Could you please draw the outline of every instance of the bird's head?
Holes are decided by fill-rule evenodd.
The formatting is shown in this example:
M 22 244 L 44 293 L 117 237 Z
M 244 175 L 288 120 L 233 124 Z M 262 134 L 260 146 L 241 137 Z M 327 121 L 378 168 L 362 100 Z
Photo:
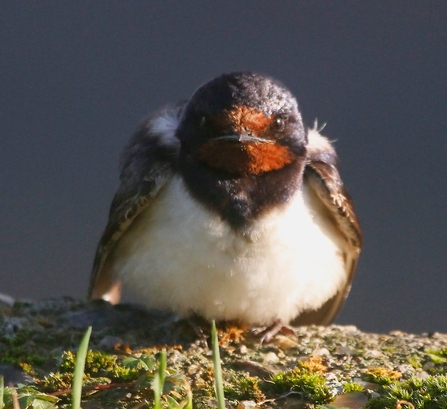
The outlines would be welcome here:
M 185 108 L 176 134 L 181 142 L 181 152 L 196 161 L 214 169 L 236 175 L 257 175 L 280 169 L 306 156 L 307 137 L 296 99 L 281 83 L 268 77 L 248 72 L 238 72 L 222 75 L 201 86 L 190 99 Z

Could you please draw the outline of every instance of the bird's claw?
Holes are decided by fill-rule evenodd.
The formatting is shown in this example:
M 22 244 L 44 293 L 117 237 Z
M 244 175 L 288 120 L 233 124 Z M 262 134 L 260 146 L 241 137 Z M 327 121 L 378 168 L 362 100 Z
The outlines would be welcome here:
M 289 335 L 295 335 L 292 329 L 284 324 L 282 321 L 275 321 L 273 324 L 267 327 L 262 327 L 254 328 L 250 331 L 256 336 L 261 335 L 260 342 L 261 344 L 265 343 L 269 343 L 278 333 L 282 332 Z

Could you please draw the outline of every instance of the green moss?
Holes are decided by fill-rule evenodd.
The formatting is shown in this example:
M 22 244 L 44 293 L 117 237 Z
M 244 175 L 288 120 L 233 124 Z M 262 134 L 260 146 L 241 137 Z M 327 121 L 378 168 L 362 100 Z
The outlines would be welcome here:
M 344 393 L 357 392 L 364 392 L 364 387 L 358 383 L 356 382 L 345 382 L 343 385 L 343 389 Z
M 63 373 L 57 372 L 55 373 L 51 373 L 44 377 L 42 382 L 43 390 L 46 392 L 53 392 L 57 391 L 64 390 L 71 388 L 72 380 L 72 374 L 68 373 Z
M 408 362 L 413 368 L 418 369 L 422 368 L 422 360 L 420 356 L 416 355 L 412 355 L 408 360 Z
M 407 401 L 414 405 L 418 409 L 447 409 L 447 376 L 432 376 L 426 379 L 412 378 L 408 380 L 400 382 L 395 382 L 389 385 L 384 385 L 381 397 L 372 399 L 368 401 L 365 408 L 372 409 L 395 408 L 400 400 Z
M 442 348 L 444 349 L 435 350 L 431 349 L 427 349 L 426 352 L 427 354 L 434 355 L 440 357 L 442 357 L 447 358 L 447 348 Z
M 283 394 L 292 391 L 299 392 L 304 399 L 317 403 L 327 403 L 333 400 L 333 396 L 330 390 L 326 384 L 326 380 L 324 376 L 319 373 L 309 371 L 299 367 L 291 371 L 285 372 L 280 372 L 271 378 L 276 392 Z
M 113 383 L 119 384 L 139 381 L 147 378 L 145 375 L 146 371 L 138 365 L 130 366 L 125 366 L 122 359 L 115 355 L 112 355 L 101 351 L 89 350 L 87 353 L 83 381 L 83 386 L 96 385 L 107 385 Z M 42 388 L 46 392 L 59 392 L 68 391 L 62 396 L 62 400 L 65 404 L 70 401 L 70 394 L 76 357 L 75 353 L 71 351 L 65 351 L 59 360 L 59 364 L 55 370 L 47 375 L 39 382 Z M 95 396 L 102 404 L 104 400 L 111 399 L 120 400 L 125 398 L 125 391 L 113 387 L 109 390 L 105 389 Z M 144 394 L 145 391 L 139 391 Z
M 230 382 L 225 385 L 224 388 L 225 395 L 228 399 L 233 400 L 254 400 L 257 402 L 264 400 L 265 396 L 261 390 L 259 384 L 259 378 L 249 376 L 244 373 L 239 373 L 232 376 Z
M 319 373 L 321 374 L 326 372 L 327 371 L 327 367 L 323 364 L 322 358 L 319 356 L 311 356 L 306 360 L 302 361 L 298 361 L 297 366 L 299 368 L 304 371 L 312 372 L 315 373 Z
M 145 371 L 142 368 L 137 366 L 133 367 L 123 365 L 122 361 L 115 355 L 109 354 L 102 351 L 89 350 L 87 354 L 85 365 L 85 374 L 92 378 L 103 377 L 109 378 L 114 381 L 121 382 L 127 382 L 135 380 Z M 61 364 L 59 366 L 59 371 L 62 373 L 72 373 L 74 369 L 76 356 L 72 351 L 66 351 L 63 356 Z
M 6 363 L 11 364 L 17 366 L 21 366 L 22 364 L 35 365 L 40 365 L 45 362 L 45 358 L 41 355 L 35 352 L 30 351 L 30 349 L 15 341 L 15 339 L 1 338 L 0 341 L 0 354 L 2 363 Z
M 395 353 L 396 349 L 395 347 L 387 346 L 386 346 L 382 348 L 382 351 L 391 354 Z
M 373 368 L 369 368 L 366 373 L 366 378 L 368 381 L 376 383 L 382 385 L 390 385 L 395 381 L 401 378 L 402 374 L 399 372 L 383 367 L 375 367 Z
M 67 334 L 53 331 L 45 331 L 47 330 L 38 331 L 34 329 L 21 328 L 12 335 L 8 335 L 0 333 L 0 355 L 2 363 L 8 363 L 19 367 L 24 365 L 30 365 L 27 370 L 34 372 L 36 368 L 46 363 L 51 356 L 51 351 L 67 344 Z M 77 345 L 74 343 L 73 348 Z M 70 337 L 73 338 L 72 334 Z
M 444 365 L 447 361 L 447 359 L 441 356 L 436 355 L 432 354 L 429 354 L 428 356 L 431 362 L 432 362 L 436 365 L 441 366 L 439 365 Z

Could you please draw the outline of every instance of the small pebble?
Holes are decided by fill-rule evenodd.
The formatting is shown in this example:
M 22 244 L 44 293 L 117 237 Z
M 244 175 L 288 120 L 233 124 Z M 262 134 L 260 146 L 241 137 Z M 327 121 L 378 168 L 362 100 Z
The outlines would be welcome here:
M 34 383 L 34 379 L 30 375 L 23 371 L 9 364 L 0 364 L 0 375 L 4 377 L 4 384 L 5 386 L 10 384 L 14 385 L 21 384 L 29 385 Z
M 273 352 L 268 352 L 264 357 L 263 362 L 266 364 L 275 364 L 279 362 L 279 357 Z
M 257 405 L 255 401 L 242 401 L 237 405 L 236 409 L 249 409 L 256 408 Z
M 397 370 L 398 371 L 405 375 L 410 375 L 414 374 L 415 370 L 410 364 L 404 364 L 400 365 L 396 368 Z
M 364 407 L 368 400 L 366 394 L 359 392 L 352 392 L 349 393 L 338 395 L 335 399 L 331 404 L 335 407 L 340 408 L 359 409 Z
M 317 356 L 329 356 L 331 355 L 328 349 L 326 348 L 317 348 L 319 349 L 315 349 L 312 353 L 312 355 Z
M 193 375 L 199 372 L 201 367 L 195 364 L 191 364 L 188 368 L 187 371 L 189 375 Z
M 292 348 L 296 348 L 300 345 L 297 342 L 290 338 L 286 336 L 282 335 L 277 335 L 274 340 L 275 345 L 276 345 L 283 350 L 288 350 Z
M 337 346 L 335 353 L 337 355 L 358 355 L 358 352 L 345 346 Z
M 423 365 L 423 369 L 424 371 L 428 371 L 434 367 L 435 365 L 435 363 L 431 361 L 428 362 Z
M 379 358 L 383 356 L 383 353 L 381 351 L 375 350 L 368 350 L 367 352 L 366 350 L 364 355 L 369 358 Z
M 102 339 L 99 343 L 99 347 L 108 350 L 114 350 L 116 346 L 124 343 L 124 342 L 121 338 L 113 336 L 108 336 L 103 337 Z
M 421 372 L 419 372 L 414 375 L 416 377 L 423 380 L 429 378 L 430 376 L 427 372 L 423 371 Z
M 0 303 L 2 303 L 10 307 L 11 307 L 14 305 L 15 299 L 12 297 L 6 294 L 2 293 L 0 293 Z

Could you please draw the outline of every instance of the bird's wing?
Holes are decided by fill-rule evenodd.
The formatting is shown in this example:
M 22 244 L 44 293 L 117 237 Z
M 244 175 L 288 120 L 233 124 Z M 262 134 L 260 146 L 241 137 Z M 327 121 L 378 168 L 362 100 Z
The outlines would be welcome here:
M 346 285 L 332 298 L 325 303 L 319 310 L 306 312 L 298 317 L 294 324 L 299 325 L 314 324 L 327 325 L 335 318 L 349 292 L 355 271 L 362 244 L 362 233 L 354 209 L 353 203 L 341 180 L 338 170 L 336 153 L 329 141 L 319 133 L 315 127 L 308 132 L 309 143 L 308 148 L 308 161 L 304 173 L 304 182 L 311 189 L 327 211 L 329 217 L 345 242 L 343 253 L 347 277 Z
M 119 302 L 121 294 L 121 285 L 119 279 L 112 274 L 111 265 L 109 258 L 118 241 L 140 213 L 149 206 L 160 190 L 171 177 L 177 164 L 180 143 L 175 134 L 181 113 L 182 105 L 168 109 L 149 119 L 141 125 L 124 150 L 121 159 L 121 184 L 112 202 L 107 225 L 97 248 L 88 294 L 88 299 L 104 299 L 114 304 Z

